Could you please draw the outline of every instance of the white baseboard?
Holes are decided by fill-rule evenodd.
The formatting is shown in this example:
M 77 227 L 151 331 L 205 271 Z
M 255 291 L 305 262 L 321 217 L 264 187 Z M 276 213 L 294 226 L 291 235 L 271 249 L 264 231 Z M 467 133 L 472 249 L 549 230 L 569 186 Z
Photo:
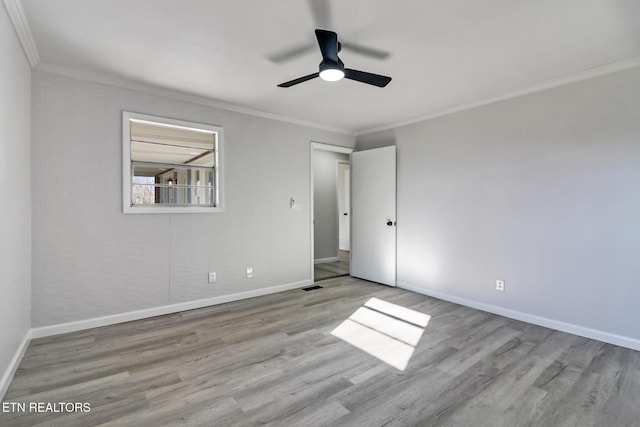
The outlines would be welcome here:
M 32 330 L 27 330 L 25 336 L 19 346 L 5 371 L 0 380 L 0 401 L 2 401 L 7 390 L 30 342 L 32 336 L 31 334 Z
M 66 323 L 34 328 L 31 331 L 31 338 L 38 338 L 104 326 L 152 317 L 220 304 L 250 298 L 301 288 L 313 284 L 309 279 L 297 282 L 248 291 L 227 295 L 151 308 L 129 312 L 88 319 Z
M 521 321 L 576 335 L 636 350 L 640 351 L 640 340 L 585 327 L 560 321 L 517 311 L 441 292 L 427 289 L 404 283 L 398 282 L 398 287 L 411 291 L 458 304 Z
M 324 258 L 316 259 L 314 260 L 314 264 L 319 264 L 324 263 L 335 262 L 339 261 L 339 258 L 337 257 L 331 257 L 329 258 Z

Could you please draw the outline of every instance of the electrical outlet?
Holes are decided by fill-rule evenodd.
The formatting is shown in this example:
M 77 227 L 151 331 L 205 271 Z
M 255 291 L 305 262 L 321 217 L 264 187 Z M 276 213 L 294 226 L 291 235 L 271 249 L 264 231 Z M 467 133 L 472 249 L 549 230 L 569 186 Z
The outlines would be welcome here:
M 215 283 L 216 281 L 216 272 L 209 272 L 208 277 L 208 283 Z
M 499 291 L 505 291 L 505 281 L 503 280 L 496 280 L 496 290 Z
M 246 277 L 249 278 L 253 277 L 253 268 L 251 267 L 247 267 L 246 270 Z

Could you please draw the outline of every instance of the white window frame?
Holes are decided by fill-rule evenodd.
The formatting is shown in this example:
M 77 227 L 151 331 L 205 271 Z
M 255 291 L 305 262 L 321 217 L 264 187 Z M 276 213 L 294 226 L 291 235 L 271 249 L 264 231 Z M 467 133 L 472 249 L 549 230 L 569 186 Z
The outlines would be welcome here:
M 224 148 L 223 127 L 192 122 L 138 113 L 123 111 L 122 116 L 123 161 L 122 165 L 123 179 L 122 193 L 123 197 L 123 214 L 198 213 L 220 213 L 224 212 L 223 198 L 224 194 L 224 184 L 223 161 Z M 148 121 L 163 124 L 204 130 L 216 132 L 214 159 L 215 183 L 214 192 L 216 200 L 216 206 L 166 206 L 158 205 L 132 206 L 132 193 L 130 124 L 132 119 Z

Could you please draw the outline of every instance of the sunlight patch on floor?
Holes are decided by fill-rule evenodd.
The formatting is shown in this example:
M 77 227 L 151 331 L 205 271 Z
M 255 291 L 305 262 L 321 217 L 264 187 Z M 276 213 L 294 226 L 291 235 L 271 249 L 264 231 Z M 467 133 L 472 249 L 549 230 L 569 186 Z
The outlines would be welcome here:
M 397 369 L 404 371 L 430 319 L 429 315 L 395 304 L 376 298 L 371 298 L 347 319 L 332 331 L 332 335 L 346 342 Z

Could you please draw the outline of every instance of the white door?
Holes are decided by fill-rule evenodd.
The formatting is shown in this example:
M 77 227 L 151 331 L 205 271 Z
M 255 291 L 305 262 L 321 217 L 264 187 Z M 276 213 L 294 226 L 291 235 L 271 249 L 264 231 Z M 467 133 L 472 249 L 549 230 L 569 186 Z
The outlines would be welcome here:
M 339 249 L 345 251 L 350 251 L 350 165 L 347 163 L 338 163 L 338 193 L 339 236 Z
M 381 148 L 351 153 L 351 181 L 352 185 L 351 216 L 351 275 L 360 278 L 396 287 L 396 151 L 395 146 Z

